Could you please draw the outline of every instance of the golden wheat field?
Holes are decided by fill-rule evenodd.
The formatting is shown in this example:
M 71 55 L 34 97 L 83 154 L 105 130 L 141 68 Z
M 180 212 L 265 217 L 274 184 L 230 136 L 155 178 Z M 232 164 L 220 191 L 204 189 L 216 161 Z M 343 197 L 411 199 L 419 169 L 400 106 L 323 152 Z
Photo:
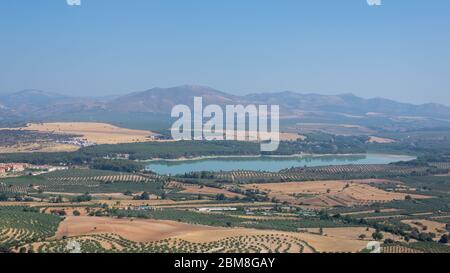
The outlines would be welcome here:
M 79 137 L 86 140 L 89 142 L 97 144 L 116 144 L 125 143 L 144 142 L 152 140 L 154 133 L 150 131 L 126 129 L 105 123 L 85 122 L 60 122 L 56 123 L 31 123 L 19 129 L 42 132 L 51 132 L 61 134 L 81 135 Z

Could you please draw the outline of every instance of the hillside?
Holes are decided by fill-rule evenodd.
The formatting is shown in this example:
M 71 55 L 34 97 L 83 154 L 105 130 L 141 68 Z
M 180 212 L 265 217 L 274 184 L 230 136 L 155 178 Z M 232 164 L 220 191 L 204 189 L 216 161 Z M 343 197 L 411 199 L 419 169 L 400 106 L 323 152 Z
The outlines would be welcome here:
M 387 129 L 415 129 L 425 127 L 450 127 L 450 107 L 437 104 L 414 105 L 381 98 L 364 99 L 351 94 L 332 95 L 304 94 L 289 91 L 274 93 L 260 93 L 241 96 L 233 95 L 208 87 L 193 85 L 185 85 L 170 88 L 155 88 L 139 92 L 135 92 L 121 96 L 108 98 L 70 97 L 44 91 L 26 90 L 9 94 L 0 95 L 0 112 L 2 116 L 1 122 L 5 122 L 12 118 L 26 121 L 30 119 L 42 121 L 64 119 L 75 120 L 80 119 L 85 120 L 114 122 L 120 115 L 129 119 L 136 115 L 155 114 L 168 116 L 173 106 L 180 104 L 185 104 L 192 106 L 194 96 L 202 96 L 204 104 L 217 104 L 223 106 L 227 104 L 280 104 L 281 118 L 290 122 L 349 124 Z

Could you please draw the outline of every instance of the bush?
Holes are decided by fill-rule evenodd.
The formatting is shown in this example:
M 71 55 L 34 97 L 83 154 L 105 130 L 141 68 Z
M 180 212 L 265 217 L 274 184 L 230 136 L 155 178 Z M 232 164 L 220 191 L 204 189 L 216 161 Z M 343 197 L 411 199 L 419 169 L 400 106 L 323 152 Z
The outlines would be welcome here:
M 73 199 L 74 202 L 88 202 L 92 200 L 92 196 L 88 193 L 86 193 Z
M 382 233 L 378 231 L 377 231 L 373 233 L 372 236 L 373 239 L 379 241 L 383 239 L 384 237 Z
M 447 244 L 449 241 L 449 237 L 446 233 L 444 236 L 443 234 L 439 241 L 439 243 L 443 244 Z

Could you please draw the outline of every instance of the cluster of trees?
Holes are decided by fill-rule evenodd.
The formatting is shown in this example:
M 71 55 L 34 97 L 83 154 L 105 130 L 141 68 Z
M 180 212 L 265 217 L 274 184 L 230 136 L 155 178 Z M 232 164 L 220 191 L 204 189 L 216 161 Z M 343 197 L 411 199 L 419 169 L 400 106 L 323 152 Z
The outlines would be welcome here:
M 22 195 L 18 194 L 12 194 L 0 193 L 0 202 L 5 202 L 11 200 L 13 200 L 17 202 L 29 202 L 33 201 L 33 199 L 27 196 Z
M 183 157 L 192 157 L 216 155 L 255 155 L 260 154 L 260 146 L 256 143 L 229 141 L 180 141 L 167 143 L 161 142 L 154 142 L 136 143 L 109 145 L 99 145 L 87 147 L 80 150 L 80 152 L 97 158 L 108 156 L 113 157 L 118 154 L 129 154 L 129 160 L 143 160 L 155 158 L 173 159 Z
M 418 241 L 427 242 L 433 242 L 436 237 L 436 234 L 428 232 L 420 232 L 416 229 L 413 229 L 410 233 L 405 236 L 405 238 L 408 242 L 410 239 L 414 239 Z
M 60 196 L 54 197 L 50 197 L 49 200 L 50 203 L 63 203 L 64 200 L 63 200 L 62 196 L 58 195 Z
M 384 237 L 383 233 L 377 230 L 377 231 L 372 234 L 372 238 L 377 241 L 381 241 Z
M 134 196 L 133 199 L 136 200 L 150 200 L 150 194 L 148 192 L 144 192 L 140 195 Z
M 8 201 L 9 198 L 6 194 L 2 193 L 0 195 L 0 202 Z
M 134 161 L 126 160 L 121 160 L 117 159 L 113 160 L 103 159 L 94 159 L 93 162 L 89 164 L 89 167 L 93 169 L 105 170 L 121 172 L 136 172 L 140 171 L 144 168 L 144 164 L 139 163 Z
M 448 244 L 449 242 L 449 235 L 446 234 L 442 235 L 442 236 L 439 241 L 439 243 L 444 244 Z
M 78 203 L 91 201 L 92 199 L 92 197 L 88 192 L 84 194 L 76 197 L 71 201 L 73 202 L 78 202 Z
M 367 151 L 366 143 L 368 139 L 366 136 L 339 136 L 323 133 L 312 133 L 306 135 L 306 140 L 301 140 L 289 142 L 281 142 L 279 148 L 276 152 L 266 153 L 267 154 L 283 154 L 281 155 L 297 154 L 301 152 L 305 153 L 322 154 L 340 154 L 363 153 Z
M 368 150 L 376 152 L 385 152 L 389 153 L 394 152 L 400 152 L 423 155 L 425 160 L 432 159 L 434 162 L 437 158 L 439 162 L 450 162 L 449 154 L 450 156 L 450 141 L 449 130 L 448 128 L 436 129 L 428 129 L 400 132 L 385 133 L 379 136 L 395 140 L 397 142 L 391 143 L 372 143 L 368 144 Z M 435 155 L 442 155 L 440 158 Z
M 180 176 L 181 178 L 196 179 L 213 179 L 215 178 L 215 174 L 214 172 L 206 171 L 203 171 L 199 172 L 195 172 L 185 173 L 184 175 Z

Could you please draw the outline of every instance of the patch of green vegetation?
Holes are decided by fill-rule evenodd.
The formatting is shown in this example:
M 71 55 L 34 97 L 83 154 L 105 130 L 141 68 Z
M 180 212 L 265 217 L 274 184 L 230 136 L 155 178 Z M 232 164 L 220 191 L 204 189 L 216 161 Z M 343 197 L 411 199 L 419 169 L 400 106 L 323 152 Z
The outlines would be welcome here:
M 0 207 L 0 249 L 7 251 L 13 248 L 18 247 L 24 244 L 45 240 L 45 239 L 54 235 L 61 220 L 61 218 L 56 216 L 41 213 L 36 209 L 24 207 Z
M 29 194 L 41 194 L 45 192 L 54 192 L 83 193 L 87 192 L 94 193 L 117 193 L 129 191 L 134 192 L 144 191 L 161 196 L 163 192 L 164 181 L 152 176 L 145 176 L 127 173 L 110 171 L 85 169 L 68 169 L 45 174 L 38 176 L 28 176 L 0 179 L 0 192 L 8 193 L 12 194 L 16 193 Z
M 420 250 L 426 253 L 450 253 L 450 246 L 445 244 L 442 244 L 434 242 L 414 242 L 416 243 L 412 243 L 408 244 L 409 247 Z
M 281 141 L 278 151 L 267 153 L 261 153 L 260 148 L 260 144 L 251 142 L 229 141 L 193 141 L 163 142 L 152 142 L 89 146 L 73 152 L 47 153 L 22 153 L 0 154 L 0 162 L 20 162 L 34 164 L 48 164 L 87 165 L 85 164 L 97 165 L 97 168 L 112 170 L 135 170 L 138 166 L 126 160 L 119 162 L 108 162 L 101 159 L 107 157 L 113 158 L 120 154 L 128 154 L 130 160 L 146 160 L 158 158 L 167 159 L 174 159 L 184 157 L 217 156 L 264 155 L 289 155 L 301 153 L 331 154 L 366 153 L 365 142 L 368 137 L 336 136 L 320 133 L 314 134 L 309 134 L 306 140 L 291 141 L 287 142 Z
M 100 159 L 95 159 L 91 164 L 90 162 L 89 167 L 93 169 L 103 170 L 107 170 L 119 172 L 137 172 L 142 170 L 145 168 L 145 164 L 134 161 L 126 160 L 114 159 L 116 160 Z
M 0 183 L 3 183 L 7 185 L 16 185 L 25 186 L 34 185 L 38 185 L 42 184 L 46 182 L 46 180 L 44 177 L 40 176 L 23 176 L 19 177 L 15 177 L 7 178 L 0 179 Z
M 61 170 L 48 173 L 42 175 L 42 177 L 49 178 L 57 178 L 78 177 L 87 177 L 104 176 L 108 176 L 123 175 L 126 173 L 120 172 L 106 170 L 86 169 L 76 168 L 72 168 L 74 169 Z
M 432 129 L 414 130 L 402 132 L 385 132 L 377 135 L 377 136 L 396 140 L 395 143 L 382 144 L 378 143 L 372 143 L 367 145 L 368 151 L 375 152 L 392 153 L 392 152 L 418 155 L 425 156 L 431 156 L 433 157 L 439 154 L 446 153 L 450 153 L 450 130 L 446 127 L 441 129 Z
M 395 180 L 403 182 L 410 187 L 415 188 L 419 191 L 420 194 L 425 194 L 437 196 L 442 195 L 450 195 L 450 177 L 444 176 L 413 176 L 409 177 L 400 177 Z
M 435 197 L 437 198 L 422 199 L 395 201 L 380 205 L 380 208 L 386 209 L 389 208 L 398 209 L 402 211 L 402 214 L 407 215 L 430 212 L 435 213 L 450 213 L 450 206 L 449 208 L 450 201 L 450 197 Z
M 268 220 L 247 222 L 242 225 L 243 227 L 261 229 L 270 229 L 284 231 L 289 231 L 296 232 L 300 229 L 307 228 L 322 228 L 345 227 L 349 227 L 362 226 L 355 223 L 346 223 L 341 221 L 337 219 L 331 219 L 309 218 L 300 218 L 297 220 Z

